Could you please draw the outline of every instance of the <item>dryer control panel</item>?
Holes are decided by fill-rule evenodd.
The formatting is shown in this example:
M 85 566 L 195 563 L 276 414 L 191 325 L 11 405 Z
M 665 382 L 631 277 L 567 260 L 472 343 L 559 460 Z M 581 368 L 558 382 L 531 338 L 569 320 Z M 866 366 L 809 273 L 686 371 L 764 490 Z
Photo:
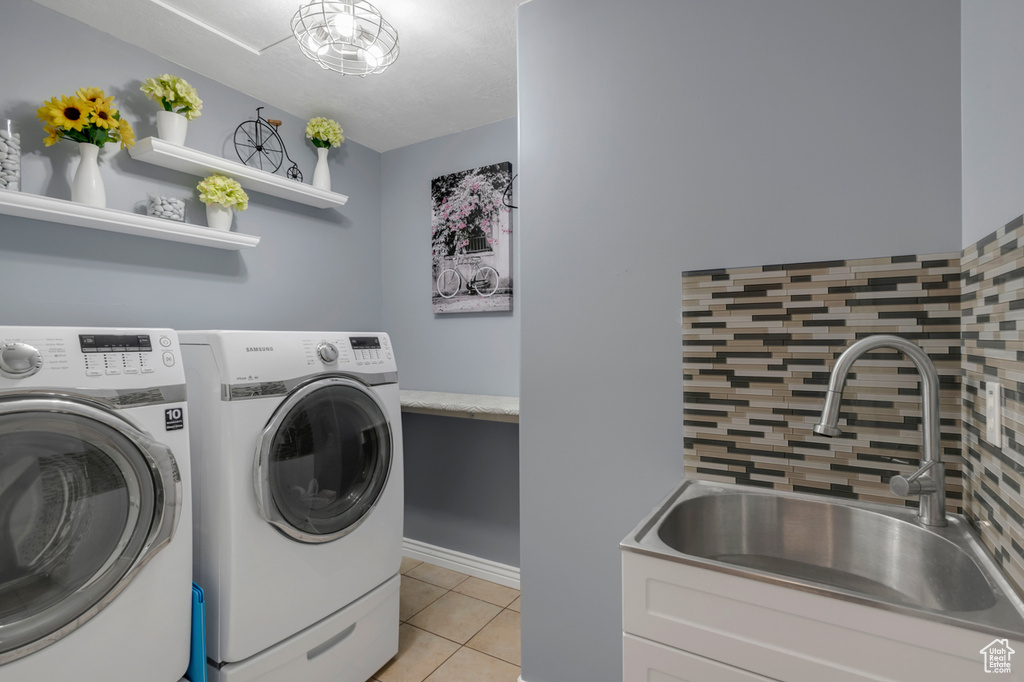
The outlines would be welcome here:
M 301 379 L 327 372 L 362 374 L 385 374 L 397 372 L 395 354 L 389 336 L 382 332 L 334 332 L 328 331 L 298 332 L 274 331 L 215 330 L 211 331 L 183 331 L 178 333 L 183 345 L 207 345 L 213 350 L 214 360 L 226 383 L 233 385 Z
M 340 334 L 324 335 L 318 342 L 308 338 L 303 340 L 307 358 L 311 365 L 327 367 L 341 366 L 365 368 L 370 371 L 375 371 L 392 362 L 394 358 L 388 336 L 384 334 Z
M 183 382 L 178 342 L 174 330 L 136 330 L 112 328 L 12 327 L 0 326 L 0 379 L 12 380 L 27 387 L 54 386 L 92 388 L 133 388 L 145 385 L 171 385 Z
M 350 336 L 349 340 L 357 365 L 383 365 L 387 361 L 393 359 L 390 342 L 387 336 Z

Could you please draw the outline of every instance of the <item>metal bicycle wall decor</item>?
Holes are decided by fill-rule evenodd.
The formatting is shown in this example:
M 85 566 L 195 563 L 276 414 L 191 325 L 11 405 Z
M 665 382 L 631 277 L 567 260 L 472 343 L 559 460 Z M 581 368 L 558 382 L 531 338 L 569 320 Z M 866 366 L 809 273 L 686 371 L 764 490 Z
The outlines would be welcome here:
M 263 118 L 260 112 L 263 107 L 257 107 L 256 119 L 246 120 L 236 128 L 233 139 L 236 152 L 242 164 L 275 173 L 281 166 L 285 157 L 291 164 L 285 173 L 288 178 L 301 182 L 303 177 L 297 165 L 289 156 L 283 141 L 277 130 L 282 123 L 280 120 Z

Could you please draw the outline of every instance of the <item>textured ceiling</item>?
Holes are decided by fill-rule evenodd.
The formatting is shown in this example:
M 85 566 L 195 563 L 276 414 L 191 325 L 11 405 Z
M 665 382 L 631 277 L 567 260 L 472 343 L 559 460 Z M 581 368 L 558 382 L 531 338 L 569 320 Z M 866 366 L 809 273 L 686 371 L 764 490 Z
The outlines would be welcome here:
M 290 32 L 290 19 L 304 0 L 34 0 L 40 4 L 304 119 L 324 115 L 340 121 L 346 138 L 381 152 L 516 116 L 515 7 L 524 0 L 372 0 L 381 13 L 399 32 L 400 56 L 384 73 L 360 78 L 324 70 L 302 55 Z

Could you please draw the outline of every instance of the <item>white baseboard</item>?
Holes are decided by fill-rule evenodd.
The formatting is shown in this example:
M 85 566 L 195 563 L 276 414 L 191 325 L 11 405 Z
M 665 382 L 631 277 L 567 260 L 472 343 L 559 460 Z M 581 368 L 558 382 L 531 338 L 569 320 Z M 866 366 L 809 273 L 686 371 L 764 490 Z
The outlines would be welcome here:
M 429 563 L 485 580 L 520 590 L 520 572 L 518 568 L 407 538 L 403 538 L 403 554 L 411 558 Z

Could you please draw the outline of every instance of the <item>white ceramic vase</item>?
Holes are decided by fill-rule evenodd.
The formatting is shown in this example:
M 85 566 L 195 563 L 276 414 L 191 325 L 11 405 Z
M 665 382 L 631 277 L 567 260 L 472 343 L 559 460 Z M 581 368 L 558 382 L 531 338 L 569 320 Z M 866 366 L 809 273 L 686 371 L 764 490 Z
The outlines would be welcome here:
M 98 156 L 100 148 L 96 145 L 80 141 L 79 145 L 80 155 L 80 161 L 72 182 L 72 201 L 90 206 L 104 208 L 106 204 L 105 189 L 98 165 Z
M 176 145 L 183 146 L 185 141 L 187 130 L 188 120 L 184 115 L 174 112 L 162 110 L 156 112 L 158 137 L 165 141 Z
M 208 226 L 212 229 L 224 231 L 230 231 L 234 212 L 232 208 L 215 203 L 207 205 L 206 210 Z
M 328 156 L 329 148 L 323 147 L 317 147 L 318 160 L 314 170 L 312 181 L 312 186 L 328 191 L 331 191 L 331 182 L 330 173 L 328 165 Z

